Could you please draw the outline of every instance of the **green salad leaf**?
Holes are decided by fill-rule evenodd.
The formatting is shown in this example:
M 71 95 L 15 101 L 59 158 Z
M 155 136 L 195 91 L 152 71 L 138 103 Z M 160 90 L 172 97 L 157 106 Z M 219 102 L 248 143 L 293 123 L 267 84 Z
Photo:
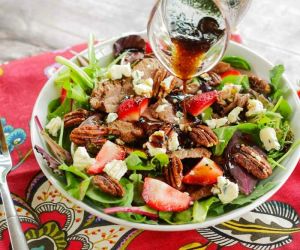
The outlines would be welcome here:
M 282 83 L 282 76 L 285 70 L 284 66 L 282 65 L 275 65 L 270 71 L 270 78 L 271 84 L 273 88 L 273 91 L 272 96 L 274 100 L 276 100 L 281 96 L 285 93 L 284 92 L 282 88 L 281 89 Z
M 129 177 L 129 179 L 133 182 L 134 188 L 134 195 L 133 199 L 134 203 L 138 205 L 142 205 L 146 203 L 145 202 L 142 197 L 143 185 L 144 183 L 142 179 L 142 174 L 132 173 Z
M 202 120 L 204 121 L 212 119 L 212 117 L 213 111 L 211 107 L 209 107 L 205 109 L 201 114 Z
M 252 202 L 271 190 L 277 185 L 277 183 L 266 180 L 265 182 L 260 182 L 256 187 L 253 192 L 249 195 L 239 194 L 239 196 L 234 200 L 230 203 L 226 204 L 222 204 L 221 201 L 215 202 L 210 208 L 208 214 L 211 216 L 217 216 L 223 214 L 232 210 L 243 206 Z
M 241 85 L 243 89 L 247 90 L 248 89 L 250 88 L 248 76 L 246 75 L 231 75 L 224 77 L 221 82 L 218 88 L 219 89 L 221 89 L 227 84 Z
M 203 201 L 196 201 L 194 202 L 192 215 L 193 219 L 192 221 L 195 222 L 201 222 L 205 221 L 209 210 L 212 204 L 218 202 L 219 200 L 217 197 L 213 196 Z
M 218 156 L 222 155 L 224 150 L 228 144 L 230 140 L 236 131 L 239 130 L 242 132 L 246 133 L 250 133 L 254 136 L 258 136 L 259 131 L 257 125 L 253 123 L 243 123 L 233 126 L 228 126 L 217 128 L 213 130 L 217 136 L 219 140 L 219 144 L 216 145 L 213 149 L 213 153 Z
M 90 177 L 76 167 L 74 166 L 68 166 L 65 164 L 63 164 L 58 167 L 61 170 L 73 173 L 75 175 L 83 179 L 87 179 Z
M 67 98 L 65 99 L 63 103 L 60 102 L 60 98 L 59 98 L 52 100 L 48 105 L 48 110 L 47 119 L 50 120 L 53 118 L 58 117 L 56 116 L 62 117 L 67 113 L 71 111 L 71 99 Z
M 247 60 L 239 56 L 226 56 L 222 58 L 222 61 L 228 63 L 233 67 L 239 69 L 247 70 L 247 71 L 251 70 L 251 66 Z
M 280 96 L 280 98 L 278 100 L 276 104 L 272 110 L 272 112 L 278 112 L 286 119 L 288 119 L 292 113 L 292 109 L 288 102 L 282 97 L 284 96 Z

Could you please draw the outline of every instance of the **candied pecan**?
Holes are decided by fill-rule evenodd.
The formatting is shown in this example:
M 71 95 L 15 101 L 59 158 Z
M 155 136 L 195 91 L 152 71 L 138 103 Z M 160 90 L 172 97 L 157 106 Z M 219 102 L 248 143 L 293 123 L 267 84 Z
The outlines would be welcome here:
M 101 145 L 106 141 L 105 137 L 108 133 L 108 129 L 106 128 L 101 127 L 97 125 L 83 125 L 72 130 L 72 131 L 70 135 L 70 140 L 77 145 L 82 146 L 84 146 L 88 144 Z
M 211 192 L 212 186 L 210 185 L 206 186 L 188 186 L 186 191 L 188 192 L 193 201 L 195 201 L 208 197 L 212 195 L 212 190 Z
M 169 75 L 168 71 L 162 68 L 158 68 L 155 73 L 154 76 L 153 80 L 153 84 L 152 97 L 159 98 L 163 98 L 167 96 L 172 90 L 175 86 L 177 80 L 172 76 L 173 78 L 168 80 L 172 81 L 169 83 L 171 84 L 164 84 L 164 81 Z
M 213 86 L 213 87 L 217 86 L 221 83 L 222 79 L 218 74 L 212 71 L 208 72 L 207 73 L 209 77 L 209 80 L 207 81 L 208 85 Z
M 174 156 L 175 157 L 172 157 L 171 161 L 168 166 L 164 168 L 164 175 L 166 179 L 168 184 L 177 189 L 180 189 L 182 185 L 182 177 L 183 179 L 182 173 L 183 169 L 183 165 L 181 161 L 178 157 Z
M 189 136 L 196 146 L 200 146 L 211 147 L 218 144 L 219 143 L 218 138 L 215 134 L 208 126 L 202 125 L 198 125 L 194 127 L 193 126 L 192 131 L 189 132 Z
M 219 74 L 223 73 L 229 70 L 231 67 L 229 63 L 221 62 L 219 62 L 211 71 L 216 73 Z
M 87 119 L 89 115 L 89 111 L 88 111 L 84 109 L 78 108 L 80 109 L 75 110 L 64 115 L 64 127 L 72 127 L 80 125 L 83 121 Z
M 249 76 L 249 83 L 252 89 L 256 91 L 265 95 L 269 94 L 271 92 L 271 88 L 270 84 L 266 81 L 256 76 L 252 75 L 253 76 Z
M 272 168 L 268 162 L 265 157 L 252 147 L 248 146 L 246 146 L 242 144 L 240 148 L 240 152 L 234 154 L 233 157 L 234 161 L 240 166 L 244 168 L 253 175 L 259 179 L 265 179 L 269 177 L 272 173 Z
M 123 197 L 125 195 L 125 191 L 121 184 L 115 179 L 111 177 L 105 173 L 99 175 L 97 175 L 93 177 L 93 184 L 103 191 L 105 193 L 107 193 L 113 196 L 119 197 Z

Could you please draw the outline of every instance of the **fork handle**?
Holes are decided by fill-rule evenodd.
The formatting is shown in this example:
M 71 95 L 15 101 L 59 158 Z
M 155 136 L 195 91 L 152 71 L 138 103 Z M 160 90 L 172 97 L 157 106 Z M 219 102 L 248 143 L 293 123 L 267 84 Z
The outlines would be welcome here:
M 2 200 L 7 220 L 7 223 L 11 242 L 12 248 L 15 250 L 28 250 L 28 246 L 22 229 L 21 226 L 17 213 L 15 209 L 11 195 L 6 181 L 0 185 L 0 189 L 2 197 Z

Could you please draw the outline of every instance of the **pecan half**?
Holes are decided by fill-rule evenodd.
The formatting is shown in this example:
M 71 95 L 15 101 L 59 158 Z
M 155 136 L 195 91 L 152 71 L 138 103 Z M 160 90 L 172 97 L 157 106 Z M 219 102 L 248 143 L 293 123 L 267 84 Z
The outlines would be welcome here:
M 111 177 L 105 173 L 102 173 L 104 174 L 94 176 L 93 179 L 93 184 L 103 191 L 105 193 L 107 193 L 113 196 L 119 197 L 123 197 L 125 195 L 125 191 L 121 184 L 116 180 Z
M 211 71 L 216 73 L 219 74 L 223 73 L 229 70 L 231 67 L 229 63 L 221 62 L 219 62 Z
M 266 81 L 261 79 L 256 76 L 249 76 L 249 83 L 252 89 L 259 93 L 261 93 L 265 95 L 269 94 L 271 92 L 271 88 L 270 84 Z
M 196 146 L 200 146 L 211 147 L 218 144 L 219 142 L 218 138 L 215 134 L 208 126 L 202 125 L 198 125 L 194 127 L 193 126 L 192 131 L 189 132 L 189 136 L 191 139 L 196 145 Z
M 250 146 L 246 146 L 242 144 L 240 148 L 240 152 L 234 154 L 233 157 L 234 161 L 241 167 L 242 167 L 259 179 L 265 179 L 269 177 L 272 173 L 272 168 L 268 162 L 265 157 L 256 150 Z
M 70 140 L 74 143 L 79 146 L 84 146 L 88 144 L 101 145 L 106 141 L 105 137 L 108 133 L 108 129 L 106 128 L 101 127 L 97 125 L 83 125 L 72 130 L 72 131 L 70 135 Z
M 211 192 L 212 186 L 210 185 L 206 186 L 189 186 L 186 191 L 188 192 L 193 201 L 195 201 L 208 197 L 212 195 L 212 190 Z
M 173 187 L 177 189 L 180 189 L 182 186 L 182 179 L 183 177 L 182 173 L 183 169 L 183 165 L 181 161 L 178 157 L 174 156 L 175 157 L 172 157 L 171 161 L 168 166 L 164 168 L 164 175 L 166 179 L 168 184 Z
M 213 86 L 217 86 L 221 83 L 222 79 L 218 74 L 212 71 L 206 73 L 209 75 L 210 80 L 207 81 L 208 85 Z
M 80 125 L 83 121 L 87 119 L 89 115 L 89 111 L 88 111 L 84 109 L 77 109 L 77 110 L 70 112 L 64 115 L 64 127 L 72 127 Z
M 176 84 L 176 78 L 174 77 L 171 79 L 169 79 L 170 83 L 165 83 L 164 81 L 169 75 L 168 71 L 162 68 L 158 68 L 155 73 L 154 76 L 153 80 L 153 84 L 152 97 L 159 98 L 163 98 L 165 97 L 172 91 Z

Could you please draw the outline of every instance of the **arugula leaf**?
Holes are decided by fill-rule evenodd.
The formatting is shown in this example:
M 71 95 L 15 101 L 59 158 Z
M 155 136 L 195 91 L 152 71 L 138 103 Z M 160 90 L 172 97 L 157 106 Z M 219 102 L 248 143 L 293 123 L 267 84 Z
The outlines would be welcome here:
M 56 116 L 62 117 L 67 113 L 71 111 L 71 99 L 67 98 L 66 97 L 63 103 L 60 103 L 60 98 L 58 98 L 53 100 L 48 104 L 48 110 L 47 119 L 50 120 L 53 118 L 58 117 Z
M 94 86 L 94 84 L 92 80 L 82 68 L 81 68 L 73 62 L 61 56 L 56 56 L 55 60 L 59 63 L 66 66 L 66 67 L 71 68 L 69 69 L 78 75 L 78 76 L 81 80 L 88 88 L 92 89 Z
M 220 200 L 217 197 L 213 196 L 203 201 L 196 201 L 194 202 L 192 215 L 193 219 L 192 221 L 195 222 L 201 222 L 205 221 L 209 210 L 212 204 Z
M 280 97 L 277 102 L 275 106 L 272 110 L 272 112 L 278 112 L 286 119 L 288 119 L 292 113 L 292 109 L 289 104 L 283 97 L 284 96 L 280 96 Z
M 213 130 L 217 136 L 219 140 L 219 144 L 216 145 L 213 149 L 213 151 L 214 155 L 218 156 L 222 155 L 223 152 L 232 137 L 237 130 L 239 130 L 242 132 L 246 133 L 250 133 L 254 135 L 258 133 L 258 127 L 256 124 L 252 123 L 243 123 L 233 126 L 228 126 L 217 128 Z
M 142 205 L 145 204 L 145 203 L 142 197 L 143 185 L 142 174 L 138 174 L 134 173 L 130 175 L 129 178 L 133 183 L 134 187 L 134 195 L 133 199 L 134 203 L 138 205 Z
M 222 58 L 222 61 L 230 64 L 232 67 L 249 71 L 250 69 L 251 71 L 251 67 L 248 61 L 245 59 L 241 57 L 237 56 L 226 56 Z
M 273 67 L 274 68 L 270 70 L 270 79 L 271 83 L 275 90 L 277 90 L 280 86 L 282 82 L 282 74 L 284 73 L 285 69 L 283 65 L 277 65 Z

